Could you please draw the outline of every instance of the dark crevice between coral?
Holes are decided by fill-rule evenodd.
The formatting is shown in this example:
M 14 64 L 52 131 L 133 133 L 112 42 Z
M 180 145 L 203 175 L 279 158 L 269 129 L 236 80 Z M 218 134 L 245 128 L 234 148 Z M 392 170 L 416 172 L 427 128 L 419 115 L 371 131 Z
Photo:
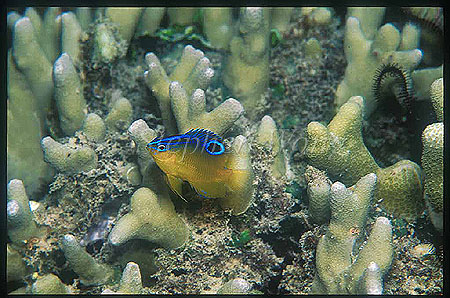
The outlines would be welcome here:
M 298 242 L 301 236 L 307 228 L 305 223 L 302 217 L 289 214 L 285 216 L 279 221 L 279 225 L 276 230 L 258 234 L 261 239 L 271 245 L 271 246 L 277 257 L 284 257 L 283 262 L 278 266 L 272 270 L 278 273 L 269 277 L 264 283 L 263 292 L 266 294 L 280 294 L 279 289 L 279 284 L 283 277 L 283 272 L 287 265 L 292 265 L 296 253 L 300 252 L 301 248 Z

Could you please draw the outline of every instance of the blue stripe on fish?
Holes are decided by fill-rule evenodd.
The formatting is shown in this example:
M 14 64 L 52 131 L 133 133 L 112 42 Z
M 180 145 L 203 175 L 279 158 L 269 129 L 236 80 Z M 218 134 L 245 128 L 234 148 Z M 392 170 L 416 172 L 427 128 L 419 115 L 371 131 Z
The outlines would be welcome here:
M 202 152 L 204 148 L 206 152 L 211 155 L 220 155 L 225 152 L 225 148 L 222 137 L 210 131 L 205 129 L 198 128 L 196 129 L 192 129 L 187 132 L 183 134 L 171 136 L 164 138 L 156 138 L 147 144 L 147 147 L 154 149 L 160 152 L 177 149 L 188 144 L 202 147 Z

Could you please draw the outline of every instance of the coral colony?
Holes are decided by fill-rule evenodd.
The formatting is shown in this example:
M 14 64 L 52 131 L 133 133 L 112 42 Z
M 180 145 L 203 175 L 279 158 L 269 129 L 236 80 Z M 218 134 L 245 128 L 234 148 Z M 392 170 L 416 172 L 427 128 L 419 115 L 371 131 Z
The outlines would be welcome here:
M 315 7 L 201 7 L 8 8 L 7 109 L 7 286 L 9 294 L 426 294 L 442 294 L 443 172 L 443 8 Z

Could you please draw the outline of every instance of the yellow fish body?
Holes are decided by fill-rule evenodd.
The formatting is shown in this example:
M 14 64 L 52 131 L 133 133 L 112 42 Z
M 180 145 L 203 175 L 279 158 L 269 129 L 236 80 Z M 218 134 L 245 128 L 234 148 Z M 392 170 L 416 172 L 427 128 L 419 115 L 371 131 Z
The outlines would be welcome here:
M 225 146 L 221 137 L 210 131 L 203 129 L 194 129 L 185 133 L 164 138 L 156 138 L 147 144 L 147 148 L 156 163 L 167 176 L 168 183 L 173 190 L 181 197 L 181 181 L 187 181 L 191 185 L 200 196 L 211 198 L 224 198 L 241 187 L 240 183 L 236 183 L 236 175 L 242 174 L 247 170 L 234 170 L 227 167 L 231 154 L 225 150 Z

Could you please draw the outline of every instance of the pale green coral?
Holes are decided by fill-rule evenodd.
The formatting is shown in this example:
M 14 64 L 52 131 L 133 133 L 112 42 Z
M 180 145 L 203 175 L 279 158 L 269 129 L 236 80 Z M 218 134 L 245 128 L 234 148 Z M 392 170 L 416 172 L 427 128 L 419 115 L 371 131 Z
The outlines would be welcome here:
M 58 112 L 61 128 L 65 135 L 73 135 L 75 131 L 81 128 L 87 111 L 86 102 L 83 95 L 82 85 L 71 58 L 67 53 L 62 53 L 60 57 L 55 61 L 53 69 L 53 77 L 55 86 L 55 100 Z
M 313 167 L 308 165 L 305 172 L 305 179 L 307 183 L 307 193 L 309 201 L 308 207 L 308 211 L 310 215 L 313 222 L 320 224 L 326 223 L 330 218 L 331 212 L 329 200 L 332 182 L 329 180 L 324 171 L 321 171 Z
M 230 45 L 230 53 L 227 57 L 223 75 L 223 82 L 241 102 L 250 117 L 255 113 L 254 109 L 260 101 L 263 94 L 268 86 L 269 78 L 269 58 L 270 46 L 269 42 L 270 32 L 270 8 L 246 7 L 248 8 L 241 8 L 240 14 L 239 33 L 232 38 Z
M 222 49 L 228 49 L 230 41 L 232 37 L 233 26 L 232 25 L 232 7 L 204 7 L 203 10 L 203 30 L 210 43 L 213 48 Z
M 243 112 L 243 107 L 238 101 L 232 98 L 228 99 L 210 112 L 205 112 L 206 100 L 205 95 L 203 90 L 197 89 L 193 92 L 191 97 L 189 97 L 185 89 L 179 82 L 171 82 L 169 89 L 169 96 L 171 100 L 172 111 L 177 123 L 178 130 L 181 132 L 185 132 L 191 129 L 199 127 L 210 130 L 218 134 L 221 134 L 228 130 L 241 115 Z
M 193 23 L 193 19 L 196 12 L 197 12 L 198 8 L 192 7 L 170 7 L 168 8 L 167 9 L 167 13 L 169 17 L 171 26 L 172 25 L 178 25 L 185 26 L 190 25 Z
M 50 181 L 53 170 L 44 161 L 42 151 L 39 144 L 44 128 L 44 122 L 39 111 L 37 100 L 28 85 L 25 78 L 17 69 L 11 55 L 11 50 L 8 54 L 7 73 L 8 86 L 7 91 L 7 142 L 6 146 L 7 150 L 7 179 L 20 179 L 24 181 L 27 191 L 31 194 L 38 190 L 42 182 Z M 30 164 L 33 164 L 33 170 L 30 172 Z
M 142 283 L 142 279 L 140 270 L 139 265 L 133 262 L 129 262 L 123 271 L 122 276 L 119 283 L 118 291 L 113 291 L 109 289 L 105 289 L 101 294 L 140 294 L 144 293 L 144 289 Z
M 232 154 L 227 164 L 227 168 L 233 169 L 233 174 L 230 179 L 228 186 L 233 190 L 227 197 L 218 199 L 222 209 L 231 209 L 233 215 L 238 215 L 244 213 L 249 207 L 253 201 L 253 194 L 254 188 L 253 183 L 254 179 L 254 175 L 251 163 L 250 150 L 247 140 L 244 136 L 240 135 L 235 138 L 235 139 L 231 147 Z
M 96 142 L 100 142 L 104 140 L 106 133 L 106 128 L 105 123 L 101 117 L 94 113 L 90 113 L 85 117 L 81 131 L 82 130 L 84 134 L 88 139 Z
M 284 154 L 283 149 L 281 143 L 281 139 L 278 132 L 275 121 L 270 116 L 266 115 L 262 119 L 258 129 L 256 141 L 259 144 L 269 149 L 273 157 L 273 162 L 271 166 L 271 172 L 274 177 L 280 178 L 286 174 L 286 163 Z
M 38 277 L 37 279 L 31 286 L 27 291 L 31 294 L 72 294 L 73 292 L 70 286 L 63 284 L 61 280 L 56 275 L 52 274 L 48 274 Z
M 319 241 L 316 251 L 316 264 L 317 272 L 311 290 L 314 294 L 350 294 L 367 293 L 363 276 L 366 269 L 374 262 L 381 268 L 380 279 L 389 269 L 393 257 L 392 236 L 392 228 L 388 219 L 380 216 L 374 225 L 366 243 L 359 251 L 355 259 L 353 255 L 355 241 L 363 234 L 369 208 L 374 196 L 377 178 L 373 172 L 361 178 L 354 186 L 347 188 L 341 182 L 335 182 L 331 187 L 330 197 L 331 217 L 327 232 Z
M 430 217 L 434 225 L 438 230 L 443 231 L 443 226 L 444 184 L 443 178 L 444 154 L 444 126 L 443 122 L 439 122 L 427 126 L 422 134 L 423 149 L 422 158 L 422 166 L 425 173 L 425 178 L 424 195 L 430 215 Z
M 157 136 L 156 132 L 148 127 L 144 120 L 138 119 L 132 123 L 128 129 L 128 132 L 135 143 L 136 147 L 137 160 L 142 178 L 142 186 L 149 187 L 158 194 L 165 195 L 167 194 L 167 189 L 162 172 L 156 164 L 146 148 L 146 145 Z
M 177 133 L 177 124 L 172 111 L 172 102 L 169 93 L 171 83 L 176 81 L 181 84 L 186 92 L 187 96 L 191 96 L 196 89 L 206 89 L 210 82 L 214 72 L 210 65 L 209 59 L 205 57 L 202 51 L 195 49 L 189 45 L 184 48 L 182 56 L 174 71 L 168 77 L 159 60 L 154 53 L 147 53 L 145 59 L 149 69 L 145 72 L 145 76 L 147 85 L 152 91 L 158 101 L 164 125 L 166 129 L 169 133 Z
M 138 36 L 146 35 L 153 36 L 155 35 L 155 33 L 159 28 L 160 23 L 165 13 L 166 7 L 145 7 L 137 27 L 135 35 Z
M 14 26 L 12 46 L 12 51 L 13 57 L 18 69 L 23 73 L 30 86 L 31 90 L 36 98 L 36 102 L 39 108 L 40 119 L 45 119 L 46 114 L 50 106 L 50 102 L 53 91 L 52 70 L 52 66 L 38 42 L 38 38 L 35 34 L 33 26 L 29 18 L 23 17 L 15 22 Z
M 43 230 L 38 227 L 35 221 L 29 204 L 29 200 L 22 180 L 14 179 L 7 184 L 7 212 L 8 232 L 8 236 L 13 243 L 20 244 L 24 241 L 28 240 L 33 237 L 39 237 L 43 235 Z
M 11 244 L 7 244 L 6 265 L 6 281 L 8 282 L 23 279 L 27 273 L 27 270 L 24 262 L 21 255 L 20 256 L 19 252 L 12 247 Z
M 362 126 L 364 99 L 359 96 L 354 96 L 343 105 L 327 127 L 317 122 L 310 122 L 307 127 L 307 143 L 305 151 L 310 164 L 322 170 L 326 170 L 329 175 L 348 185 L 354 183 L 361 177 L 369 173 L 375 173 L 379 176 L 376 195 L 377 200 L 382 199 L 384 204 L 388 211 L 409 219 L 415 218 L 423 208 L 421 172 L 420 167 L 412 161 L 404 160 L 384 169 L 379 167 L 364 144 L 362 136 Z
M 315 37 L 308 39 L 306 43 L 305 44 L 305 57 L 311 58 L 314 59 L 320 59 L 318 58 L 322 57 L 323 51 L 321 46 L 319 42 Z
M 332 19 L 332 9 L 327 7 L 302 7 L 301 10 L 302 16 L 305 16 L 307 21 L 310 25 L 316 25 L 314 26 L 321 25 L 326 25 L 330 23 Z
M 172 249 L 180 247 L 185 243 L 189 235 L 188 228 L 184 222 L 176 213 L 173 204 L 167 196 L 157 196 L 150 189 L 142 187 L 135 192 L 130 200 L 130 212 L 121 218 L 114 227 L 109 236 L 109 242 L 114 245 L 119 245 L 124 243 L 131 239 L 141 239 L 149 241 L 165 248 Z
M 434 110 L 438 121 L 439 121 L 443 122 L 444 116 L 444 92 L 443 90 L 444 86 L 444 82 L 443 78 L 442 78 L 435 80 L 432 84 L 430 90 L 430 96 L 433 107 Z
M 126 130 L 129 126 L 131 122 L 132 114 L 132 106 L 128 99 L 127 99 L 121 95 L 120 91 L 116 91 L 111 95 L 110 111 L 107 116 L 105 120 L 105 124 L 107 128 L 111 131 L 117 131 Z
M 139 7 L 109 7 L 105 9 L 105 16 L 109 18 L 111 22 L 113 22 L 117 27 L 120 35 L 128 44 L 132 38 L 134 34 L 142 12 L 143 8 Z
M 72 12 L 66 12 L 61 15 L 61 52 L 66 53 L 70 56 L 74 64 L 78 66 L 80 63 L 81 47 L 81 43 L 83 31 L 77 19 L 75 14 Z
M 69 144 L 62 144 L 56 141 L 52 138 L 48 136 L 41 140 L 41 146 L 44 152 L 44 160 L 47 162 L 59 172 L 67 174 L 75 174 L 84 171 L 89 171 L 97 166 L 98 158 L 94 151 L 89 146 L 83 145 L 72 146 Z
M 414 37 L 419 29 L 411 26 L 406 30 L 401 33 L 391 24 L 384 24 L 379 30 L 377 26 L 384 11 L 373 8 L 361 8 L 353 12 L 360 17 L 350 16 L 347 18 L 345 31 L 344 49 L 348 64 L 346 69 L 344 78 L 337 88 L 335 103 L 337 108 L 341 107 L 351 96 L 364 96 L 366 103 L 364 115 L 367 117 L 376 109 L 377 101 L 372 89 L 372 84 L 377 68 L 386 63 L 397 63 L 406 70 L 410 71 L 417 67 L 422 58 L 422 54 L 421 50 L 417 49 L 418 45 L 411 42 L 406 42 L 406 40 L 413 40 L 418 42 L 418 39 Z M 373 14 L 368 21 L 364 18 L 372 12 Z M 408 48 L 399 49 L 402 40 L 405 41 L 402 45 L 403 47 L 408 46 Z M 413 37 L 406 36 L 404 35 L 413 35 Z M 365 24 L 363 29 L 362 24 Z
M 114 277 L 114 271 L 111 267 L 96 260 L 81 246 L 73 235 L 66 234 L 61 241 L 63 252 L 72 269 L 78 274 L 82 283 L 87 285 L 102 284 L 111 281 Z
M 293 7 L 272 7 L 271 10 L 271 28 L 275 29 L 279 32 L 283 34 L 284 33 L 289 29 L 289 25 L 291 17 L 295 8 Z
M 414 162 L 407 160 L 401 160 L 393 165 L 379 170 L 377 171 L 378 181 L 376 196 L 377 200 L 382 200 L 382 204 L 387 210 L 395 215 L 402 217 L 408 220 L 414 220 L 424 210 L 424 202 L 422 196 L 423 188 L 421 168 Z

